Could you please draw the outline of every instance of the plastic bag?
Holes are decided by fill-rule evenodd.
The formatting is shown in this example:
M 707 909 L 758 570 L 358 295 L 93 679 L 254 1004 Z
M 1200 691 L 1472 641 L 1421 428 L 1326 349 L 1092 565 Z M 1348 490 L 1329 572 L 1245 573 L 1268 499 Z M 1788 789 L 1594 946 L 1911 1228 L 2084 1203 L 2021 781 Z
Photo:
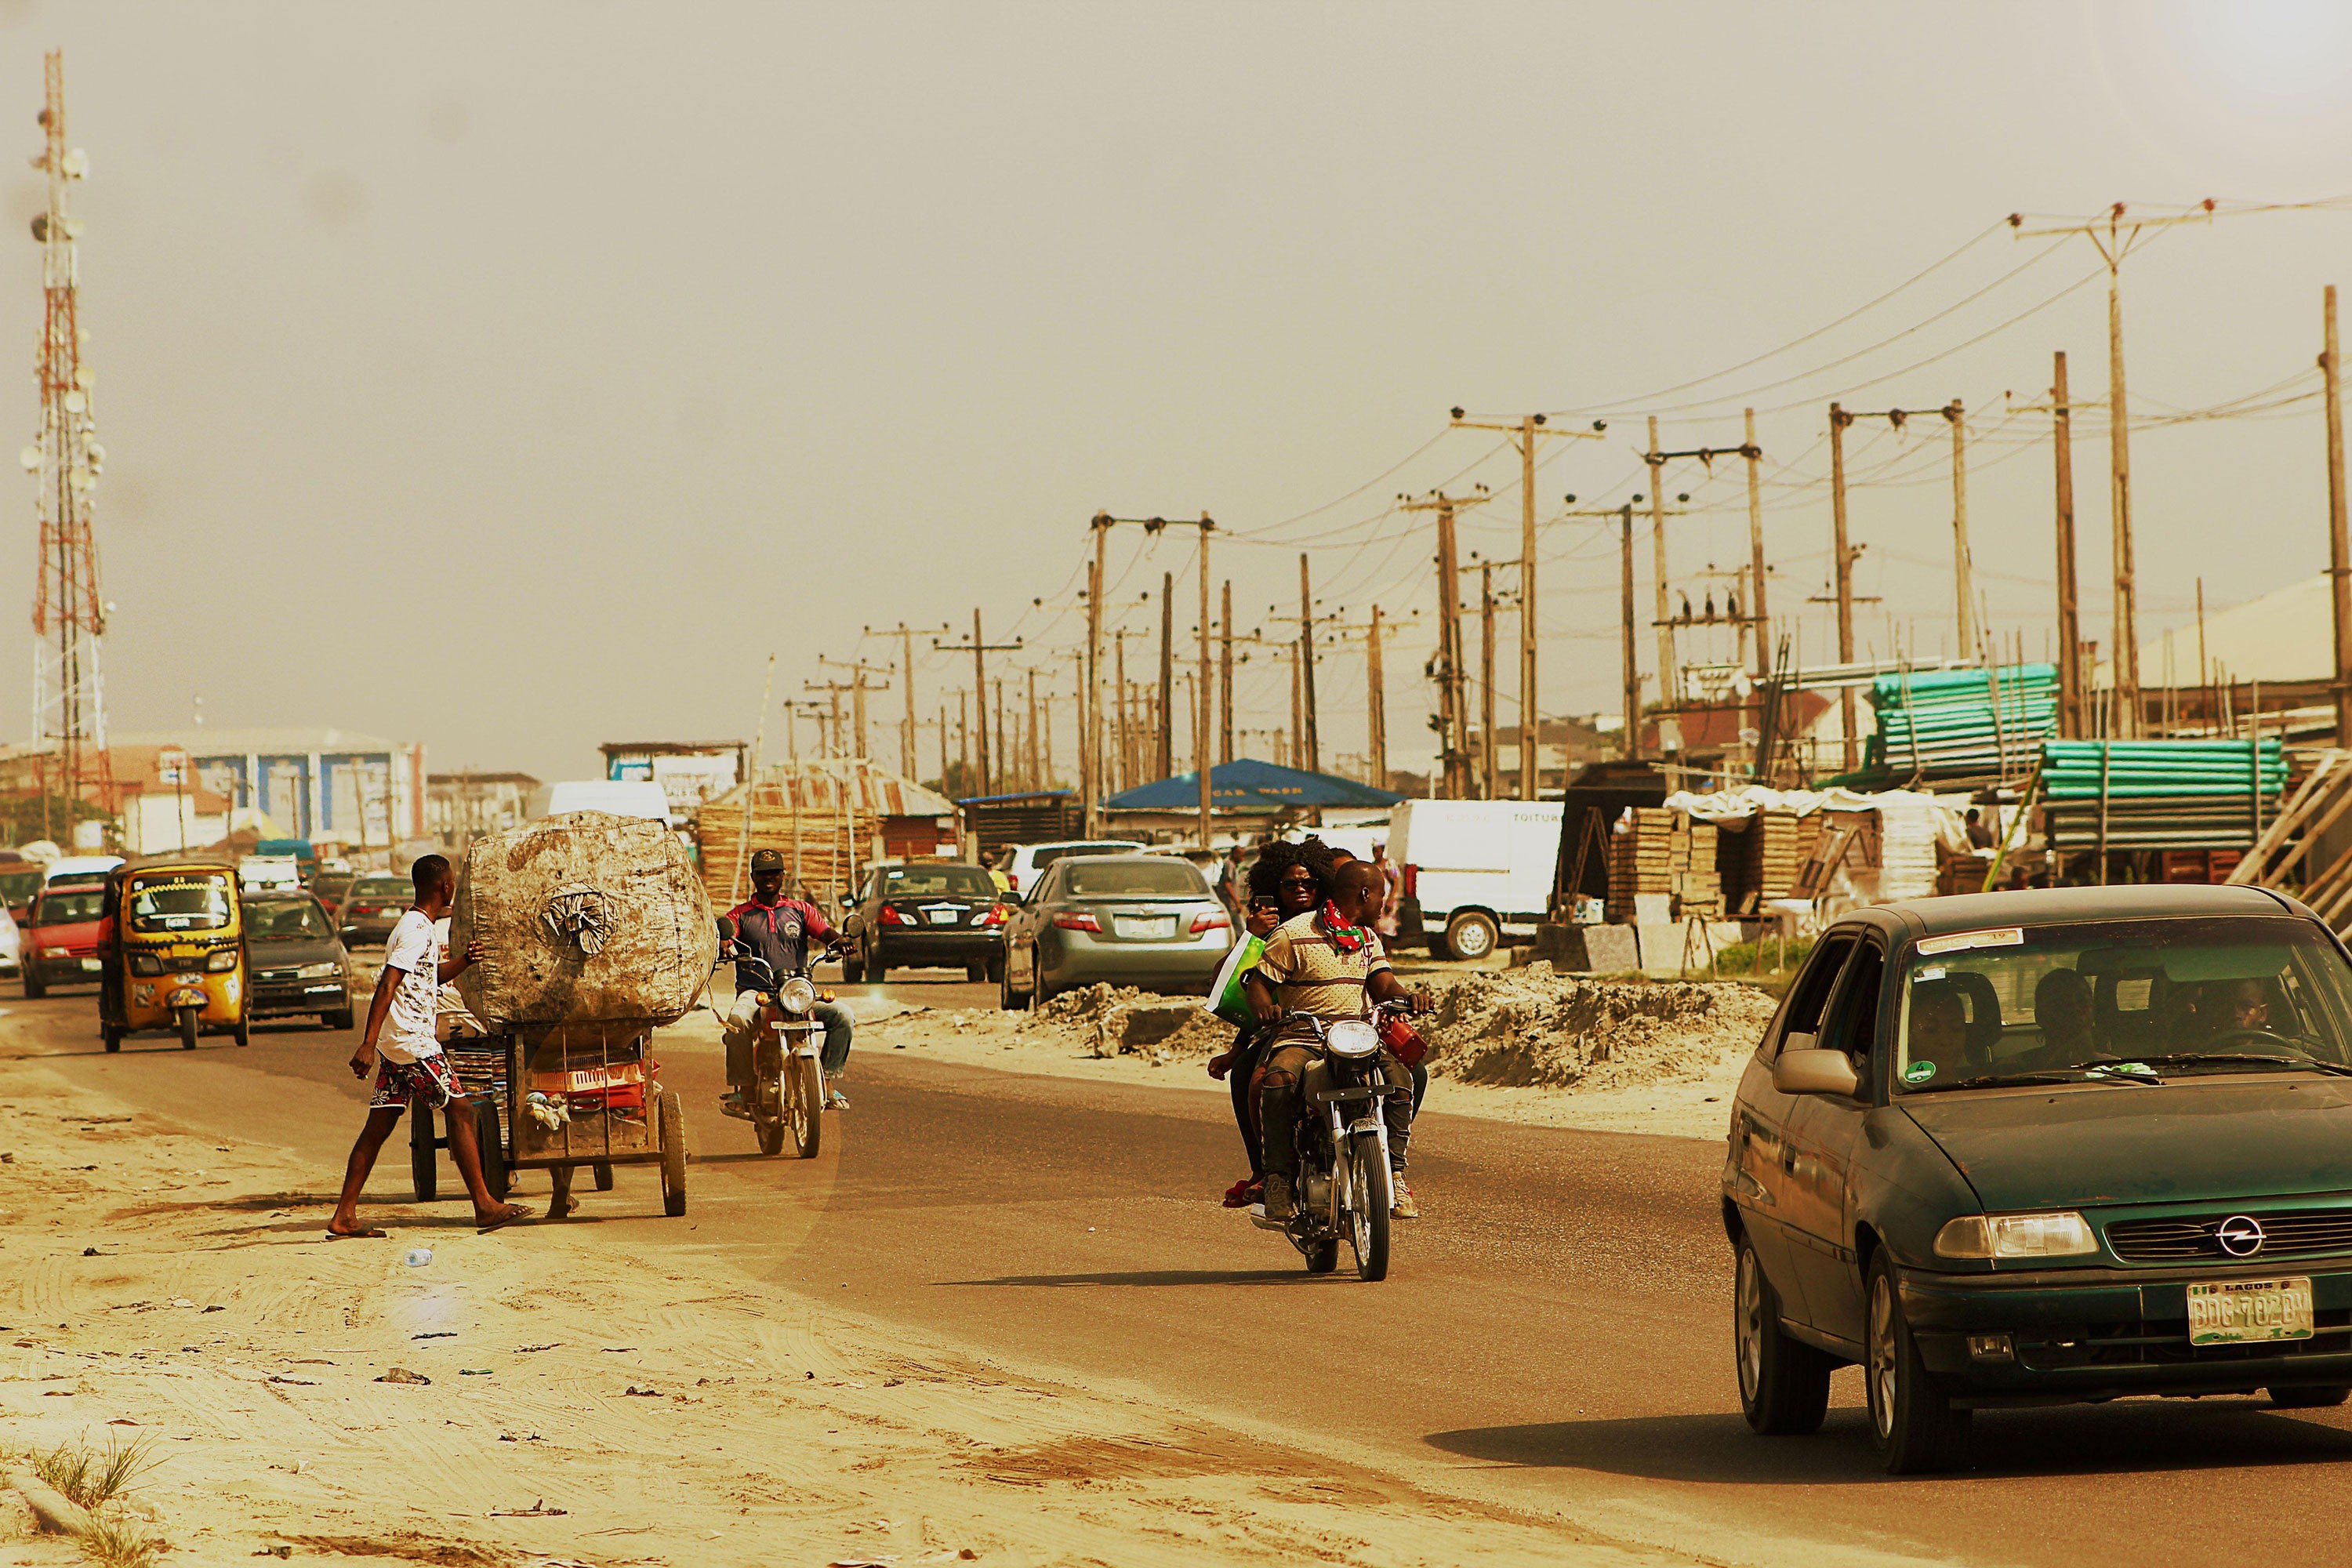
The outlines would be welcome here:
M 1203 1011 L 1239 1026 L 1245 1026 L 1255 1021 L 1242 980 L 1255 964 L 1265 950 L 1264 941 L 1255 935 L 1247 935 L 1230 952 L 1210 988 Z

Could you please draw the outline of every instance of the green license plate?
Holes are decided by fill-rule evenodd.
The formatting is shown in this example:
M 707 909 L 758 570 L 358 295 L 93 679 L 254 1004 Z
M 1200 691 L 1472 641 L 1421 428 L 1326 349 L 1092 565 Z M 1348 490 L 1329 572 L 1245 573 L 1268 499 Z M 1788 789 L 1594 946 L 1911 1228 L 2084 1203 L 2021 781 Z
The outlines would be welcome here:
M 2187 1288 L 2190 1343 L 2196 1346 L 2311 1339 L 2315 1334 L 2312 1281 L 2306 1277 L 2275 1279 L 2193 1283 Z

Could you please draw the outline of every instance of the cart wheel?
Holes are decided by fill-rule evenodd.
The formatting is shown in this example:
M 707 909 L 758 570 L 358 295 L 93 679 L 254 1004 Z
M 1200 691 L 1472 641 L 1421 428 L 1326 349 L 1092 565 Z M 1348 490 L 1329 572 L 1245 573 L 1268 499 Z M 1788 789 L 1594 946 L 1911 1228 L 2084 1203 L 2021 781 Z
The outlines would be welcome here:
M 601 1192 L 612 1190 L 614 1184 L 614 1170 L 610 1162 L 599 1162 L 591 1165 L 594 1189 Z
M 250 1043 L 250 1018 L 241 1016 L 237 1021 L 234 1032 L 235 1043 L 240 1047 L 247 1047 Z
M 549 1211 L 549 1217 L 558 1220 L 568 1218 L 577 1206 L 572 1192 L 574 1168 L 567 1165 L 550 1167 L 552 1195 Z
M 686 1145 L 681 1102 L 676 1090 L 664 1091 L 658 1101 L 658 1125 L 664 1208 L 665 1215 L 675 1218 L 686 1213 Z
M 178 1011 L 178 1029 L 183 1048 L 188 1050 L 196 1049 L 199 1023 L 199 1010 L 194 1007 L 184 1007 Z
M 502 1202 L 508 1197 L 511 1184 L 511 1174 L 506 1158 L 496 1103 L 489 1096 L 485 1095 L 472 1100 L 476 1137 L 485 1184 L 493 1197 Z
M 814 1158 L 821 1148 L 823 1089 L 818 1063 L 809 1058 L 794 1055 L 786 1065 L 789 1077 L 785 1096 L 792 1134 L 799 1158 Z
M 413 1177 L 415 1199 L 419 1204 L 435 1201 L 437 1190 L 437 1169 L 435 1157 L 436 1144 L 433 1130 L 433 1107 L 429 1099 L 420 1096 L 412 1102 L 410 1109 L 410 1134 Z

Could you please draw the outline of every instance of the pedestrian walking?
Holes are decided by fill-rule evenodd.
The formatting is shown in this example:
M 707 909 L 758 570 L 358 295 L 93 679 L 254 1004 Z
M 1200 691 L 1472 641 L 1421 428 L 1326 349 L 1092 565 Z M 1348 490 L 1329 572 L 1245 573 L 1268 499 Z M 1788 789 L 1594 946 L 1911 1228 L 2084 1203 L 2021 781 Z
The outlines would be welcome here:
M 446 1112 L 449 1150 L 474 1205 L 476 1223 L 486 1233 L 530 1215 L 526 1205 L 501 1203 L 488 1192 L 482 1171 L 471 1105 L 439 1046 L 436 1029 L 440 987 L 486 954 L 487 945 L 477 939 L 457 958 L 446 957 L 437 922 L 447 916 L 454 903 L 457 878 L 448 859 L 436 854 L 422 857 L 411 867 L 415 901 L 392 930 L 362 1041 L 349 1061 L 354 1076 L 365 1080 L 373 1065 L 377 1072 L 368 1116 L 352 1151 L 338 1206 L 327 1227 L 328 1239 L 382 1238 L 387 1231 L 360 1225 L 355 1213 L 359 1199 L 382 1147 L 412 1101 L 423 1098 L 423 1116 L 437 1106 Z

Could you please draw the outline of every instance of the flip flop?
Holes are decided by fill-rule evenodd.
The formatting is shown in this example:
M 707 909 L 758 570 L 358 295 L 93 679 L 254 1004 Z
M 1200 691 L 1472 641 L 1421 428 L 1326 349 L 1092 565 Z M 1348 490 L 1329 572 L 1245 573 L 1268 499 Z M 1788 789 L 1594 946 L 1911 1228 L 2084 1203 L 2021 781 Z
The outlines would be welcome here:
M 371 1227 L 356 1231 L 343 1232 L 329 1229 L 324 1233 L 326 1240 L 388 1238 L 390 1233 L 383 1229 Z
M 509 1212 L 494 1220 L 478 1226 L 478 1234 L 488 1234 L 520 1220 L 530 1217 L 533 1211 L 527 1205 L 517 1205 L 510 1207 Z

